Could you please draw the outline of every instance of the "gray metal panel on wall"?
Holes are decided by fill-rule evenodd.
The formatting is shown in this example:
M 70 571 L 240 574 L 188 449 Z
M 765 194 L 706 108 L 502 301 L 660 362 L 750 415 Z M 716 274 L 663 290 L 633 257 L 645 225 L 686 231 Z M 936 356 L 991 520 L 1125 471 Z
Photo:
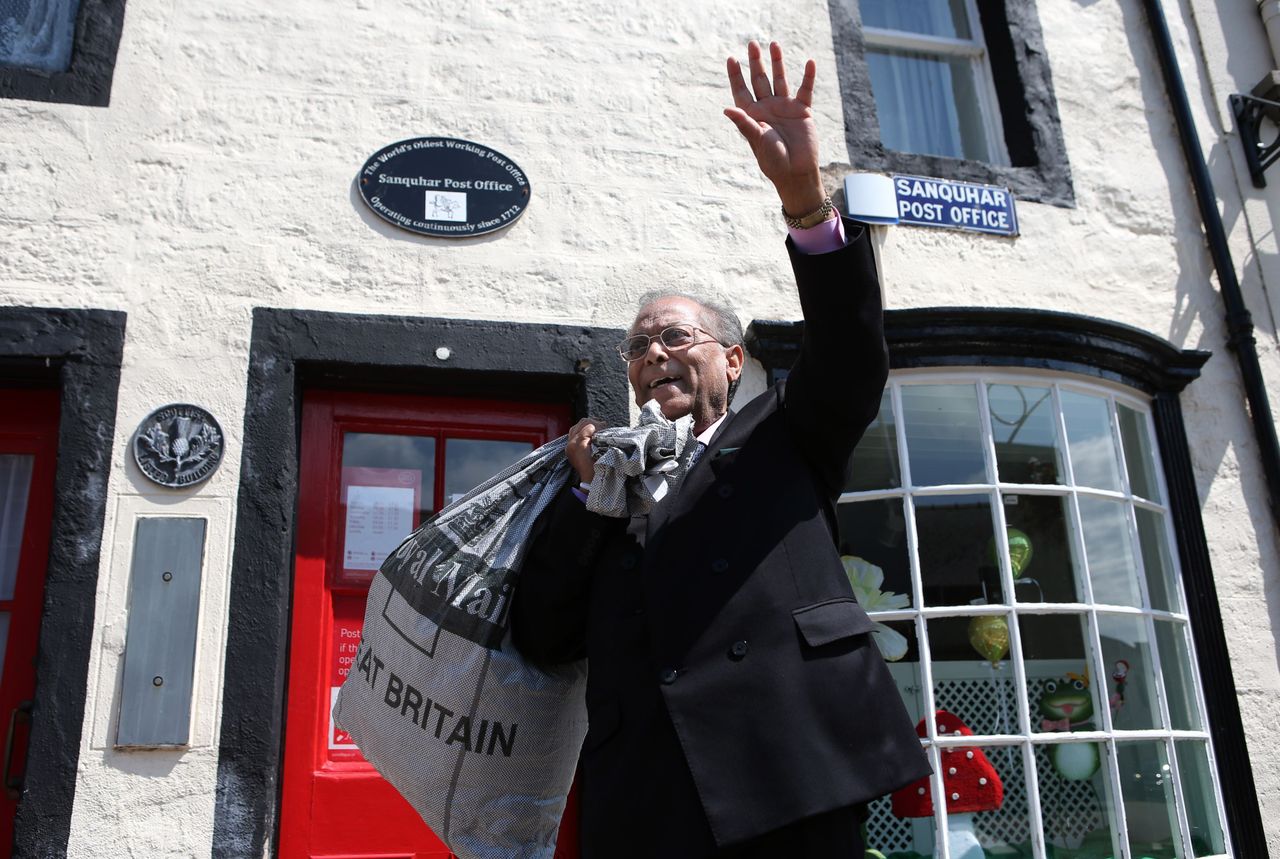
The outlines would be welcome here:
M 184 746 L 189 740 L 195 650 L 206 521 L 202 518 L 149 517 L 138 519 L 131 569 L 129 610 L 116 745 L 137 747 Z

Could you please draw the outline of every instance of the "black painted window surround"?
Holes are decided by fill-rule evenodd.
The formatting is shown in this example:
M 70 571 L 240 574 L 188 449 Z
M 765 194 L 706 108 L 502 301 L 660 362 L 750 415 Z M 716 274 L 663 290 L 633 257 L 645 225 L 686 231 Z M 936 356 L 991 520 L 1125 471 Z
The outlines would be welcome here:
M 828 0 L 845 122 L 845 135 L 850 163 L 858 170 L 919 175 L 1010 187 L 1017 199 L 1074 208 L 1073 183 L 1052 85 L 1051 72 L 1034 3 L 1017 0 L 976 0 L 995 86 L 1009 164 L 998 164 L 889 150 L 883 145 L 870 76 L 858 0 Z

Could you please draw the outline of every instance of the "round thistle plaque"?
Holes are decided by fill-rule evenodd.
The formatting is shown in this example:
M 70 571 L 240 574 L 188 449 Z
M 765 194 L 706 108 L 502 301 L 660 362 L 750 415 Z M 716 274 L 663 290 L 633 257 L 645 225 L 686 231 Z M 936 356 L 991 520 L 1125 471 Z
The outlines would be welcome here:
M 208 411 L 190 404 L 170 404 L 155 410 L 141 422 L 134 434 L 132 444 L 134 458 L 142 473 L 153 482 L 169 488 L 184 488 L 203 482 L 216 470 L 222 458 L 225 443 L 220 426 Z

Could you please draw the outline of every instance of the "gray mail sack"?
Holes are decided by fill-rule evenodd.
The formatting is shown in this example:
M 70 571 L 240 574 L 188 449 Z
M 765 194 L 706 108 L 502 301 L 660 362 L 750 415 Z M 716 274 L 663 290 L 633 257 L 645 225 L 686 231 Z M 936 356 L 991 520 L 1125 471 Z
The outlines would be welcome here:
M 460 859 L 552 859 L 563 810 L 587 727 L 585 704 L 586 661 L 543 670 L 525 662 L 512 646 L 507 622 L 521 562 L 534 522 L 571 477 L 563 437 L 541 447 L 432 517 L 388 556 L 370 586 L 357 658 L 339 693 L 332 715 L 384 778 L 393 785 Z M 682 476 L 681 460 L 691 420 L 669 422 L 651 402 L 642 409 L 638 427 L 604 429 L 596 434 L 597 469 L 590 493 L 592 510 L 617 517 L 646 511 L 655 499 L 643 476 L 663 475 L 671 485 Z

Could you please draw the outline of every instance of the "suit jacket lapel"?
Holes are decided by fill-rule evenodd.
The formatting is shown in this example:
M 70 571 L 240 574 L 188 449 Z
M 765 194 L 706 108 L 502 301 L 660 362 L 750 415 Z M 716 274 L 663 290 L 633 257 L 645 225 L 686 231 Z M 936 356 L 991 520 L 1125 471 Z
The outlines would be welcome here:
M 711 440 L 707 449 L 671 493 L 650 512 L 646 534 L 646 548 L 654 545 L 654 537 L 669 519 L 687 510 L 713 482 L 721 464 L 716 462 L 718 449 L 722 446 L 740 445 L 750 433 L 750 428 L 735 426 L 737 414 L 731 409 Z

